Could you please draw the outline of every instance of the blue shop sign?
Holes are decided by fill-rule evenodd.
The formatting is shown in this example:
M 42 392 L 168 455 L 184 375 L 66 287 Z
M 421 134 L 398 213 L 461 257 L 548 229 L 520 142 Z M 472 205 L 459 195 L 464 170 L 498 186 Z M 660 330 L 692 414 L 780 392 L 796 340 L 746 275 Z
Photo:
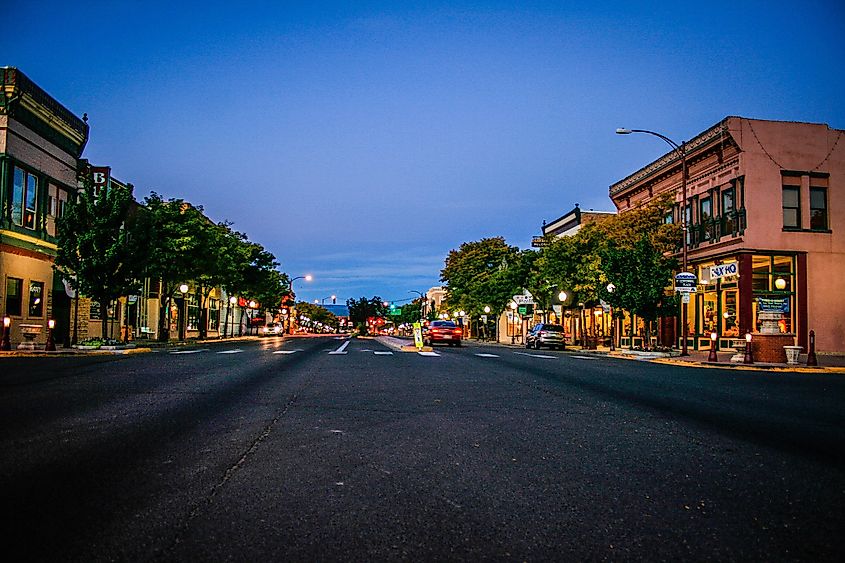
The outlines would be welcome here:
M 765 298 L 757 297 L 758 308 L 758 312 L 766 312 L 789 313 L 790 311 L 789 298 Z

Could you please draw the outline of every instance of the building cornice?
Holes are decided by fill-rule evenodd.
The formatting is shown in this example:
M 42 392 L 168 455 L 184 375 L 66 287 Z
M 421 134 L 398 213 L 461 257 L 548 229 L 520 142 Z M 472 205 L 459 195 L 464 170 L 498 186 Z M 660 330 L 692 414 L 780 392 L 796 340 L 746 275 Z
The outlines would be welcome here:
M 610 186 L 609 193 L 611 199 L 647 178 L 668 170 L 673 167 L 680 164 L 680 158 L 678 151 L 672 150 L 653 162 L 622 180 Z M 685 144 L 688 162 L 692 153 L 703 148 L 718 139 L 722 140 L 725 134 L 730 135 L 727 125 L 731 117 L 727 117 L 695 137 Z

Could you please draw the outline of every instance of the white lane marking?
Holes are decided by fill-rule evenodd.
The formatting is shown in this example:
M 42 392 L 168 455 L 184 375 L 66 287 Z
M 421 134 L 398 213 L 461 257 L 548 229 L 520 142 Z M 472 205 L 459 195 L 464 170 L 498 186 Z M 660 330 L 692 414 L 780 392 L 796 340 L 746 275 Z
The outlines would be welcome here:
M 573 355 L 572 355 L 569 357 L 580 359 L 590 360 L 594 360 L 597 359 L 597 358 L 589 356 Z
M 219 354 L 232 354 L 244 352 L 240 349 L 234 349 L 232 350 L 220 351 L 216 353 Z
M 480 353 L 479 353 L 474 354 L 478 357 L 487 358 L 498 358 L 499 356 L 494 354 Z
M 393 355 L 393 352 L 391 351 L 374 351 L 374 354 L 377 355 Z
M 194 350 L 189 350 L 175 351 L 169 353 L 175 355 L 184 354 L 192 354 L 210 351 L 207 349 L 198 349 Z
M 417 353 L 419 354 L 417 355 L 432 357 L 438 357 L 441 355 L 435 352 L 430 352 L 422 351 Z
M 348 353 L 344 350 L 348 347 L 351 342 L 351 340 L 346 340 L 343 345 L 340 346 L 337 350 L 329 352 L 329 355 L 335 355 L 346 354 Z
M 514 354 L 527 356 L 536 358 L 545 359 L 556 359 L 556 356 L 552 356 L 536 354 L 532 354 L 519 352 L 514 352 Z
M 360 352 L 373 352 L 373 350 L 369 349 L 364 349 L 360 350 Z
M 302 350 L 297 349 L 295 350 L 278 350 L 273 352 L 273 354 L 293 354 Z

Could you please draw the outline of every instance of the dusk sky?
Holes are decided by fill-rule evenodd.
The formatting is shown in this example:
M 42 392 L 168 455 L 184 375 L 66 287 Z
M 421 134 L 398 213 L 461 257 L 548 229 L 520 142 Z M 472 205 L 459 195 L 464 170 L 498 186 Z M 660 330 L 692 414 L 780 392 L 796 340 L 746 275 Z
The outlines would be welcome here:
M 497 235 L 525 249 L 543 225 L 575 207 L 613 210 L 607 187 L 665 153 L 668 147 L 653 136 L 615 136 L 616 127 L 652 129 L 681 142 L 731 115 L 765 119 L 818 122 L 845 129 L 845 2 L 822 2 L 427 2 L 196 2 L 12 2 L 4 4 L 5 33 L 0 34 L 0 65 L 17 67 L 78 116 L 88 113 L 91 132 L 85 155 L 94 165 L 111 166 L 114 177 L 133 183 L 139 200 L 153 191 L 201 205 L 214 221 L 226 220 L 274 253 L 289 276 L 314 275 L 314 282 L 296 281 L 299 299 L 379 297 L 407 301 L 437 284 L 446 253 L 464 242 Z

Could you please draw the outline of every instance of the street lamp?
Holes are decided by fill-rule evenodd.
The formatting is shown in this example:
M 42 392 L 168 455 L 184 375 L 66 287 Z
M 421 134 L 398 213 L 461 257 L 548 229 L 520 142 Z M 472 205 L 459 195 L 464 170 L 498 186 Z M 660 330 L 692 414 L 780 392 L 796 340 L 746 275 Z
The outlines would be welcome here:
M 686 272 L 688 268 L 688 248 L 687 237 L 688 233 L 687 214 L 687 176 L 686 153 L 686 142 L 682 141 L 680 145 L 669 138 L 659 133 L 647 130 L 633 129 L 617 128 L 615 133 L 620 134 L 643 133 L 655 136 L 663 140 L 670 145 L 680 158 L 682 166 L 682 177 L 681 181 L 682 189 L 682 228 L 683 234 L 682 249 L 682 271 Z M 682 303 L 681 307 L 682 311 L 682 328 L 681 332 L 682 342 L 682 356 L 688 356 L 687 335 L 687 314 L 688 304 Z
M 515 344 L 516 328 L 516 317 L 517 313 L 516 310 L 518 306 L 513 300 L 509 305 L 509 306 L 512 311 L 511 315 L 512 323 L 512 345 Z
M 409 290 L 408 292 L 415 293 L 420 296 L 420 322 L 422 323 L 424 316 L 424 309 L 426 305 L 426 294 L 418 291 L 413 290 Z

